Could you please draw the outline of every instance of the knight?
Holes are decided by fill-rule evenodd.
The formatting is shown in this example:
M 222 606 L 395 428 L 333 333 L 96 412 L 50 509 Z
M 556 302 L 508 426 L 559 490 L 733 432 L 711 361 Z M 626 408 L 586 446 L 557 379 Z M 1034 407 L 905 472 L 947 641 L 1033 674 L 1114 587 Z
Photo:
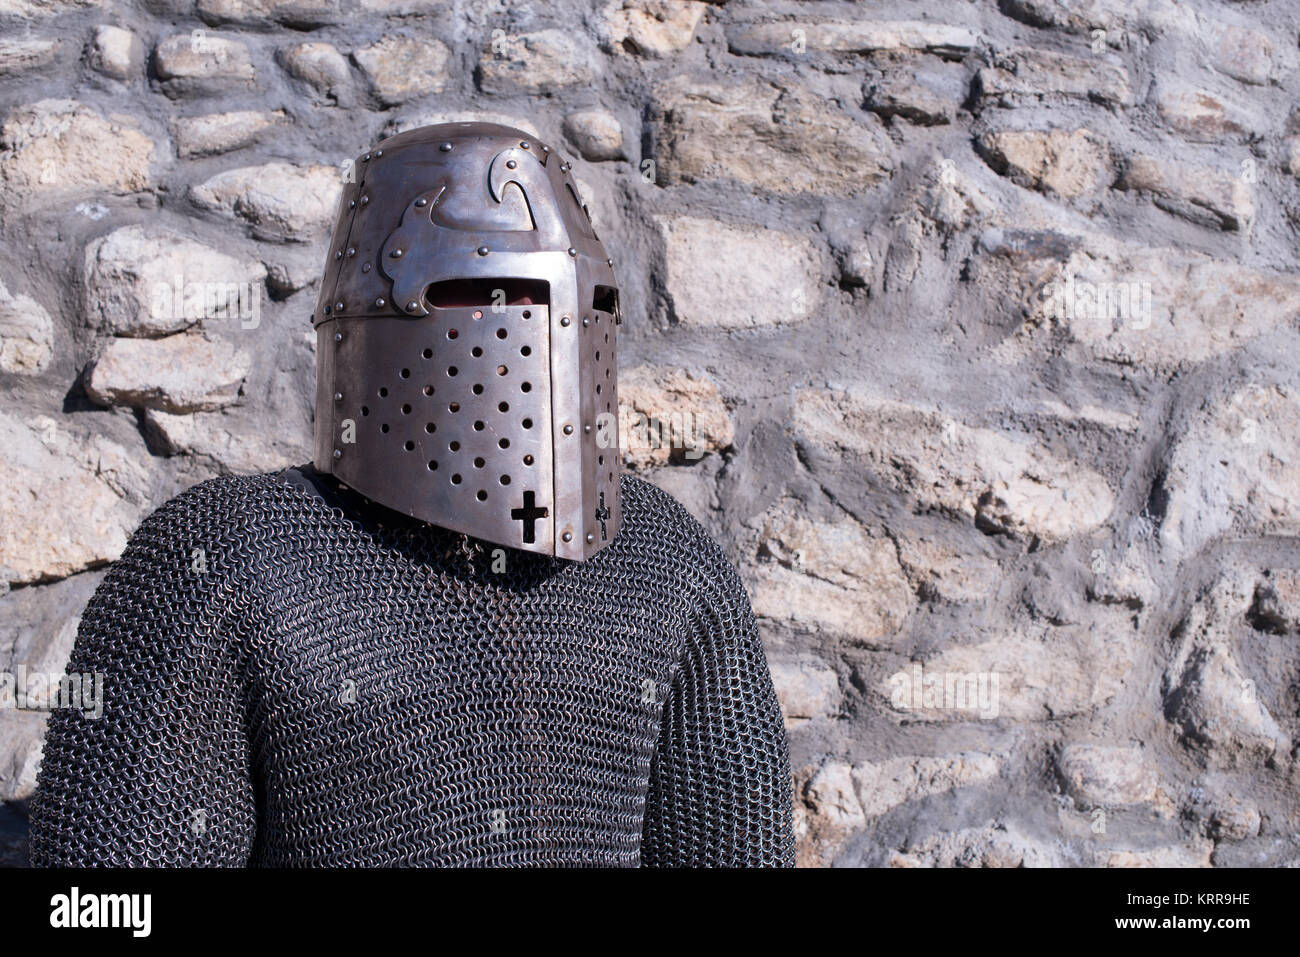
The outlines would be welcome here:
M 30 819 L 32 862 L 43 865 L 298 866 L 790 866 L 793 861 L 790 767 L 782 719 L 743 584 L 720 548 L 673 498 L 620 469 L 616 355 L 622 313 L 615 273 L 562 156 L 530 135 L 501 125 L 456 122 L 400 133 L 361 156 L 343 193 L 313 319 L 317 345 L 314 462 L 277 473 L 209 479 L 166 503 L 143 522 L 83 613 L 69 671 L 105 674 L 102 717 L 93 722 L 66 710 L 52 714 Z

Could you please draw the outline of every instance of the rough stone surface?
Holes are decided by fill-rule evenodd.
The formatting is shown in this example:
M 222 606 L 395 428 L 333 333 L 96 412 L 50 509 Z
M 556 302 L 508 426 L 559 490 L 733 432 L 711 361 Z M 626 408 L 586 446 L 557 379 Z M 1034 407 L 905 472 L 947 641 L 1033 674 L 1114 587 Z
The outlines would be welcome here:
M 420 40 L 397 36 L 391 36 L 353 53 L 353 58 L 367 78 L 376 97 L 385 105 L 394 105 L 425 94 L 440 92 L 445 86 L 449 49 L 438 40 Z
M 11 294 L 4 284 L 0 282 L 0 372 L 22 375 L 34 375 L 43 371 L 50 362 L 53 350 L 54 323 L 48 312 L 30 296 Z
M 37 38 L 29 39 L 3 38 L 0 42 L 0 77 L 23 73 L 48 63 L 55 57 L 58 47 L 58 40 Z
M 283 110 L 269 111 L 242 110 L 224 113 L 208 114 L 176 118 L 172 124 L 172 132 L 180 157 L 189 157 L 219 154 L 248 146 L 255 142 L 263 132 L 284 121 L 286 116 Z
M 564 119 L 563 127 L 566 137 L 574 144 L 585 159 L 595 162 L 621 159 L 624 155 L 622 130 L 616 116 L 604 110 L 584 110 L 569 114 Z
M 128 193 L 143 189 L 149 182 L 154 143 L 130 118 L 116 114 L 107 118 L 88 106 L 71 99 L 48 99 L 11 108 L 0 132 L 0 177 L 5 205 L 29 206 L 71 194 Z
M 886 538 L 873 538 L 854 521 L 813 522 L 800 517 L 795 503 L 784 503 L 769 513 L 758 531 L 756 549 L 748 580 L 755 614 L 762 618 L 790 622 L 812 630 L 837 633 L 860 645 L 875 647 L 886 643 L 911 611 L 916 600 L 899 564 L 894 544 Z
M 805 49 L 846 53 L 864 53 L 880 51 L 918 50 L 942 55 L 959 57 L 973 47 L 977 38 L 972 31 L 959 26 L 919 21 L 854 22 L 818 19 L 798 20 L 743 25 L 729 33 L 729 43 L 733 52 L 751 54 L 795 54 Z
M 631 469 L 646 469 L 672 462 L 693 463 L 705 455 L 728 449 L 734 441 L 734 429 L 730 414 L 716 384 L 705 376 L 673 367 L 640 366 L 622 371 L 619 383 L 620 422 L 619 436 L 624 464 Z
M 20 589 L 0 596 L 0 673 L 14 674 L 20 666 L 29 673 L 58 674 L 63 671 L 72 649 L 81 610 L 102 578 L 102 573 L 90 572 L 76 575 L 40 589 Z M 48 712 L 6 708 L 0 727 L 0 801 L 24 801 L 33 795 Z
M 1077 57 L 1044 50 L 1019 49 L 998 57 L 992 65 L 979 69 L 976 80 L 980 104 L 1007 107 L 1029 106 L 1072 100 L 1095 100 L 1118 106 L 1132 105 L 1134 97 L 1128 72 L 1123 66 L 1103 59 Z
M 213 94 L 235 88 L 251 88 L 257 75 L 247 45 L 238 40 L 203 32 L 195 32 L 169 37 L 158 44 L 153 56 L 155 70 L 165 93 L 172 97 Z
M 1120 636 L 1099 628 L 1074 626 L 1023 628 L 1021 630 L 946 649 L 923 663 L 906 666 L 884 678 L 878 690 L 895 715 L 913 720 L 948 722 L 978 719 L 1019 722 L 1046 721 L 1090 712 L 1112 701 L 1121 690 L 1133 657 Z
M 1094 190 L 1104 183 L 1109 166 L 1106 143 L 1088 130 L 1081 129 L 1072 131 L 1005 131 L 988 134 L 979 143 L 994 167 L 1020 184 L 1069 198 Z
M 148 507 L 149 483 L 145 465 L 140 462 L 140 448 L 128 448 L 103 435 L 74 434 L 52 416 L 20 417 L 0 412 L 0 439 L 7 450 L 0 468 L 0 511 L 6 518 L 5 534 L 0 537 L 0 572 L 5 582 L 22 584 L 56 579 L 115 560 Z
M 241 314 L 251 315 L 251 300 L 262 298 L 266 269 L 259 261 L 243 261 L 179 234 L 135 226 L 121 228 L 89 244 L 86 249 L 83 287 L 85 318 L 93 327 L 115 335 L 154 337 L 180 331 L 205 319 L 218 324 L 228 320 L 232 327 L 239 323 Z
M 605 39 L 618 53 L 656 57 L 666 56 L 680 52 L 691 42 L 697 25 L 708 4 L 696 0 L 615 0 L 604 8 Z
M 1226 97 L 1202 88 L 1174 85 L 1160 91 L 1156 102 L 1160 114 L 1165 123 L 1190 140 L 1201 142 L 1212 142 L 1237 136 L 1255 124 L 1243 108 Z
M 1163 209 L 1194 222 L 1217 226 L 1223 230 L 1248 231 L 1254 221 L 1255 207 L 1251 183 L 1241 176 L 1239 171 L 1227 171 L 1208 167 L 1191 165 L 1148 155 L 1136 155 L 1129 160 L 1118 183 L 1122 188 L 1151 194 L 1155 203 Z
M 589 83 L 595 78 L 594 65 L 597 61 L 592 44 L 580 35 L 556 29 L 550 29 L 531 33 L 505 36 L 485 47 L 479 59 L 480 86 L 487 93 L 540 93 L 557 88 Z
M 1067 793 L 1082 807 L 1112 806 L 1147 803 L 1155 800 L 1157 780 L 1154 768 L 1147 762 L 1141 748 L 1085 744 L 1069 744 L 1063 751 L 1058 761 L 1058 770 Z
M 142 47 L 137 37 L 129 31 L 112 25 L 101 25 L 96 28 L 87 51 L 87 61 L 91 68 L 104 75 L 119 80 L 126 80 L 139 71 L 142 59 Z
M 958 788 L 986 783 L 996 779 L 1001 768 L 997 757 L 989 754 L 968 753 L 934 757 L 904 756 L 880 762 L 865 762 L 854 767 L 853 776 L 865 817 L 877 817 L 908 801 L 921 799 Z
M 773 679 L 788 731 L 811 721 L 835 716 L 842 699 L 837 672 L 815 659 L 774 659 L 769 662 Z
M 1088 357 L 1117 365 L 1143 367 L 1159 372 L 1186 369 L 1239 348 L 1286 325 L 1300 309 L 1300 278 L 1284 272 L 1238 265 L 1185 249 L 1149 247 L 1102 235 L 1022 234 L 1015 242 L 1044 242 L 1042 251 L 1014 250 L 1001 230 L 985 233 L 992 254 L 989 280 L 1006 268 L 1003 279 L 1025 305 L 1029 318 L 1002 346 L 1011 361 L 1033 342 L 1043 343 L 1059 331 L 1081 348 Z
M 703 83 L 685 75 L 667 82 L 657 91 L 655 105 L 658 152 L 653 158 L 661 186 L 723 179 L 778 192 L 821 192 L 840 194 L 872 186 L 887 176 L 892 166 L 892 146 L 870 114 L 860 119 L 841 111 L 794 82 L 782 85 L 759 79 L 741 84 Z
M 1167 547 L 1183 552 L 1195 552 L 1214 538 L 1238 527 L 1243 533 L 1295 535 L 1300 532 L 1300 393 L 1293 387 L 1260 383 L 1247 386 L 1196 413 L 1171 451 L 1163 483 L 1168 499 L 1160 532 Z
M 318 42 L 308 42 L 293 45 L 281 52 L 282 61 L 287 73 L 311 86 L 321 97 L 337 102 L 344 96 L 350 84 L 351 73 L 347 60 L 333 44 Z M 373 51 L 367 53 L 360 50 L 357 55 L 361 60 L 373 63 L 384 58 Z
M 175 413 L 185 413 L 217 409 L 231 404 L 238 398 L 241 386 L 249 370 L 249 357 L 233 345 L 203 334 L 181 333 L 158 339 L 112 338 L 106 344 L 103 353 L 88 370 L 85 381 L 86 393 L 100 405 L 148 408 Z
M 931 835 L 923 839 L 909 842 L 888 857 L 888 866 L 899 868 L 931 867 L 1032 868 L 1062 866 L 1063 862 L 1055 849 L 1020 833 L 1017 829 L 1002 825 L 965 829 L 948 834 Z
M 216 24 L 233 24 L 261 27 L 266 25 L 268 21 L 302 29 L 307 29 L 340 21 L 343 0 L 198 0 L 197 9 L 200 16 L 205 22 Z
M 937 411 L 876 398 L 860 390 L 803 390 L 795 399 L 795 423 L 802 436 L 827 448 L 843 450 L 861 457 L 865 465 L 901 492 L 975 522 L 980 527 L 1010 534 L 1030 534 L 1054 541 L 1096 529 L 1109 516 L 1115 498 L 1104 477 L 1077 463 L 1062 461 L 1007 433 L 966 425 Z
M 340 171 L 330 166 L 293 164 L 273 162 L 260 166 L 239 168 L 220 173 L 205 182 L 191 187 L 190 198 L 199 209 L 223 212 L 246 221 L 258 238 L 304 241 L 319 237 L 332 226 L 342 182 Z
M 1209 840 L 1198 839 L 1186 844 L 1127 850 L 1116 850 L 1105 853 L 1102 858 L 1102 866 L 1121 868 L 1199 868 L 1210 867 L 1214 844 Z
M 666 288 L 673 315 L 679 324 L 726 329 L 745 329 L 797 323 L 806 320 L 815 308 L 819 291 L 816 277 L 819 269 L 816 253 L 804 237 L 775 230 L 756 230 L 685 216 L 673 219 L 661 219 L 658 223 L 666 252 Z
M 146 434 L 157 452 L 171 456 L 181 455 L 191 457 L 209 466 L 218 474 L 248 474 L 278 470 L 302 464 L 312 458 L 311 442 L 307 437 L 310 424 L 305 418 L 293 424 L 299 428 L 296 432 L 286 429 L 272 431 L 251 426 L 257 418 L 240 410 L 175 414 L 150 408 L 145 410 Z

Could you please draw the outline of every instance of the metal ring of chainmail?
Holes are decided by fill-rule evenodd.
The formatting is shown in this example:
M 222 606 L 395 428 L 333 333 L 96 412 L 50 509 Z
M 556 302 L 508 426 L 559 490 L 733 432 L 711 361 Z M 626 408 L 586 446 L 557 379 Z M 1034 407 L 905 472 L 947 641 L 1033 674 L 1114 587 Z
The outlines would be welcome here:
M 84 611 L 69 670 L 105 674 L 105 711 L 97 721 L 65 709 L 52 714 L 31 815 L 31 858 L 36 865 L 311 866 L 459 865 L 790 866 L 793 862 L 790 768 L 782 720 L 748 600 L 734 568 L 701 527 L 667 494 L 636 478 L 623 477 L 624 523 L 616 540 L 585 563 L 500 548 L 354 500 L 306 466 L 273 475 L 212 478 L 169 501 L 143 523 Z

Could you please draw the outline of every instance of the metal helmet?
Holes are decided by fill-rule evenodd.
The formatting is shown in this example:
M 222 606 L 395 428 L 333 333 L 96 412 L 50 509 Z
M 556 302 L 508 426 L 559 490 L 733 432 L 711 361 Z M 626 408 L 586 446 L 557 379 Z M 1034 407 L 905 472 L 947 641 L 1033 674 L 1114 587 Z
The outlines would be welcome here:
M 501 545 L 576 560 L 587 559 L 615 538 L 620 522 L 616 333 L 621 317 L 613 268 L 570 178 L 570 165 L 552 149 L 517 129 L 486 123 L 453 123 L 424 127 L 389 138 L 356 160 L 354 181 L 345 185 L 313 322 L 317 332 L 315 466 L 372 500 L 418 519 Z

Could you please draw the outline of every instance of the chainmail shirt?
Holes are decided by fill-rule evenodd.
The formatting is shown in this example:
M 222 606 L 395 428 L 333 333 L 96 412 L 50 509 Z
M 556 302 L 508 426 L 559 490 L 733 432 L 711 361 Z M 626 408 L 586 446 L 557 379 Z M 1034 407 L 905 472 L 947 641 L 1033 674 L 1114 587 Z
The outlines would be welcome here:
M 631 476 L 622 480 L 624 522 L 617 540 L 583 564 L 503 549 L 372 506 L 306 467 L 275 474 L 211 479 L 176 497 L 146 519 L 85 610 L 68 671 L 104 673 L 104 711 L 97 721 L 67 709 L 52 713 L 31 818 L 31 858 L 36 865 L 309 866 L 467 865 L 790 866 L 793 860 L 789 759 L 781 717 L 747 598 L 735 570 L 700 526 L 669 495 Z

